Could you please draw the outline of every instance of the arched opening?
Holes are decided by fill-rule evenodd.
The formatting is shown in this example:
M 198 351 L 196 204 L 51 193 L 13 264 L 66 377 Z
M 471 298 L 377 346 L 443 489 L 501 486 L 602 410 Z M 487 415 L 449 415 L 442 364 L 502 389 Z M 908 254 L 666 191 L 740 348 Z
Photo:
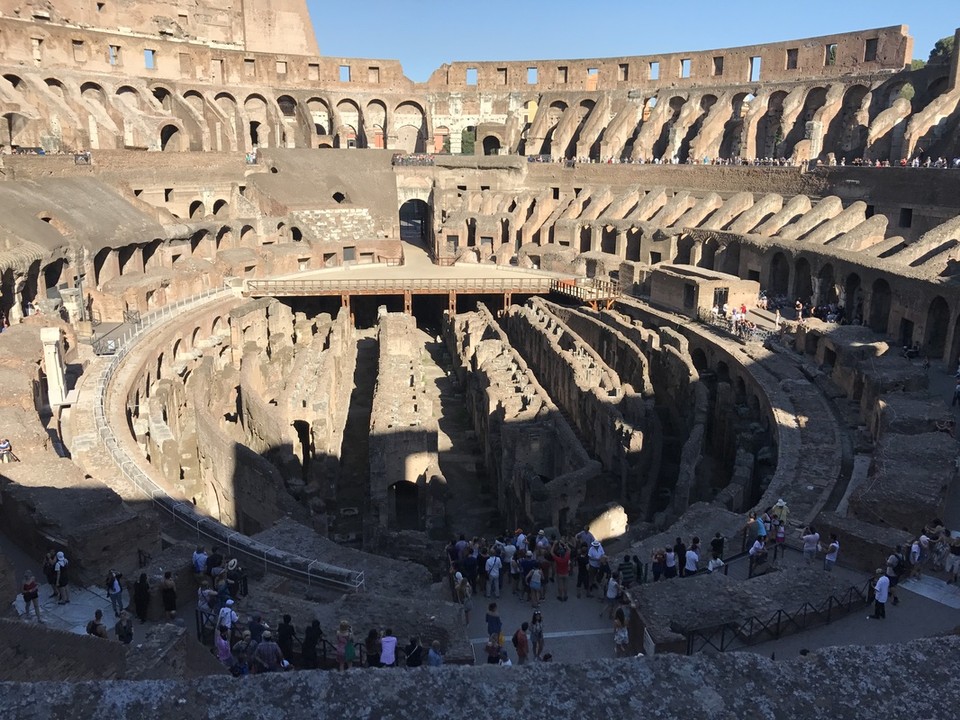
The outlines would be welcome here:
M 346 195 L 342 192 L 338 191 L 332 194 L 332 199 L 338 204 L 343 204 L 346 200 Z
M 105 94 L 103 88 L 96 83 L 90 82 L 81 84 L 81 95 L 84 99 L 96 102 L 101 105 L 105 105 Z
M 198 200 L 191 203 L 189 207 L 189 218 L 194 219 L 203 218 L 206 214 L 204 203 Z
M 485 137 L 482 144 L 484 155 L 497 155 L 500 153 L 501 145 L 500 141 L 496 136 L 490 136 Z
M 213 214 L 216 216 L 225 215 L 229 210 L 229 205 L 225 199 L 219 199 L 214 202 L 213 208 Z
M 252 245 L 255 239 L 255 231 L 253 227 L 249 225 L 245 225 L 241 228 L 240 235 L 240 242 L 241 246 L 246 247 Z
M 297 103 L 295 99 L 288 95 L 282 95 L 277 99 L 277 103 L 280 109 L 281 114 L 285 117 L 293 117 L 296 115 Z
M 851 273 L 847 276 L 844 286 L 844 306 L 846 311 L 846 315 L 856 324 L 861 324 L 863 321 L 863 302 L 861 282 L 859 276 L 855 273 Z
M 769 271 L 768 288 L 771 293 L 776 296 L 787 296 L 789 289 L 789 264 L 783 253 L 777 252 L 772 258 Z
M 710 370 L 705 352 L 700 348 L 696 348 L 691 351 L 691 360 L 698 373 L 702 374 Z
M 295 242 L 301 242 L 303 238 L 302 232 L 300 228 L 296 226 L 292 226 L 290 229 L 290 233 L 291 239 Z
M 777 153 L 778 156 L 791 157 L 797 143 L 804 139 L 807 131 L 807 123 L 813 121 L 816 114 L 826 103 L 827 95 L 826 89 L 822 87 L 815 87 L 809 91 L 806 97 L 803 110 L 799 115 L 793 127 L 788 133 Z
M 848 162 L 863 155 L 867 138 L 867 124 L 868 118 L 866 113 L 861 113 L 861 107 L 870 89 L 862 85 L 854 85 L 845 92 L 841 110 L 833 119 L 826 133 L 823 144 L 825 151 L 834 151 L 838 160 L 844 157 Z
M 886 334 L 891 306 L 891 290 L 887 281 L 881 278 L 874 281 L 871 289 L 869 327 L 877 333 Z
M 950 312 L 949 305 L 943 297 L 937 295 L 929 306 L 924 331 L 924 351 L 927 356 L 935 359 L 941 358 L 944 354 L 950 321 Z
M 818 295 L 816 300 L 816 304 L 821 305 L 826 305 L 838 303 L 838 296 L 834 276 L 834 271 L 832 265 L 827 262 L 820 270 L 818 274 Z
M 160 146 L 162 151 L 178 152 L 182 150 L 182 139 L 180 129 L 174 125 L 166 125 L 161 129 L 160 136 Z
M 250 121 L 249 126 L 249 135 L 251 143 L 254 147 L 258 147 L 260 144 L 260 133 L 261 123 L 257 121 Z
M 749 106 L 747 99 L 747 93 L 736 93 L 731 102 L 731 113 L 724 126 L 723 136 L 719 150 L 719 157 L 725 159 L 739 157 L 741 152 L 743 129 L 743 118 Z
M 47 290 L 57 288 L 63 279 L 64 272 L 66 264 L 64 258 L 59 258 L 49 263 L 43 268 L 44 284 Z
M 427 151 L 427 125 L 426 114 L 417 102 L 407 102 L 398 104 L 393 113 L 393 123 L 396 128 L 397 144 L 397 149 L 415 153 L 422 153 Z
M 731 275 L 740 276 L 741 245 L 739 241 L 731 241 L 722 249 L 720 267 L 717 267 L 716 260 L 714 268 Z
M 783 109 L 783 104 L 787 96 L 786 91 L 777 91 L 771 94 L 767 102 L 767 109 L 763 116 L 758 120 L 756 128 L 756 136 L 755 157 L 760 158 L 778 156 L 778 148 L 783 139 L 782 127 Z
M 122 86 L 117 89 L 115 94 L 127 105 L 135 109 L 140 109 L 140 96 L 135 88 L 128 86 Z
M 153 95 L 155 99 L 160 105 L 163 110 L 168 114 L 172 112 L 172 97 L 170 91 L 161 86 L 153 88 Z
M 795 261 L 795 294 L 805 305 L 813 301 L 812 273 L 809 261 L 805 258 L 801 257 Z
M 365 139 L 363 135 L 363 126 L 364 118 L 359 106 L 351 100 L 345 99 L 337 103 L 336 110 L 339 120 L 339 124 L 335 146 L 342 148 L 362 148 L 366 146 Z
M 411 199 L 402 204 L 399 211 L 400 235 L 402 240 L 416 244 L 427 246 L 431 238 L 428 236 L 432 230 L 430 222 L 430 208 L 424 200 L 418 199 Z
M 226 226 L 221 228 L 217 235 L 215 243 L 216 250 L 217 249 L 233 247 L 233 232 L 231 227 Z

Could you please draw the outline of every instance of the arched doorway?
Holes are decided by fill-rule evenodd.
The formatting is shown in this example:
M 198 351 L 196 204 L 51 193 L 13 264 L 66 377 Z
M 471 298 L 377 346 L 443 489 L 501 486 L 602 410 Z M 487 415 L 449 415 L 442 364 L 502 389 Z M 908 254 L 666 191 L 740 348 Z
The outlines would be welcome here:
M 774 296 L 787 295 L 789 290 L 789 275 L 790 271 L 789 264 L 783 253 L 777 252 L 772 258 L 770 266 L 768 284 L 768 289 Z
M 890 287 L 886 280 L 881 278 L 874 281 L 871 289 L 869 323 L 869 327 L 877 333 L 886 334 L 891 304 L 891 292 Z
M 182 140 L 179 128 L 174 125 L 166 125 L 161 129 L 160 136 L 160 145 L 162 151 L 173 151 L 175 152 L 182 151 Z
M 805 258 L 801 257 L 795 261 L 795 294 L 805 305 L 813 300 L 812 272 L 809 261 Z
M 496 137 L 491 135 L 484 138 L 482 145 L 483 145 L 483 155 L 498 155 L 501 148 L 500 140 Z
M 950 316 L 949 305 L 943 297 L 937 295 L 929 306 L 924 331 L 924 351 L 927 356 L 934 359 L 941 358 L 944 354 L 949 326 Z
M 827 262 L 820 270 L 818 274 L 818 292 L 816 301 L 818 305 L 826 305 L 838 302 L 838 296 L 835 281 L 833 266 Z
M 400 233 L 402 240 L 416 244 L 426 246 L 432 239 L 432 229 L 430 221 L 430 206 L 422 199 L 412 199 L 404 202 L 399 211 Z
M 847 276 L 844 286 L 844 302 L 845 314 L 853 323 L 858 324 L 862 322 L 863 318 L 863 301 L 862 296 L 861 281 L 859 277 L 856 273 L 851 273 Z

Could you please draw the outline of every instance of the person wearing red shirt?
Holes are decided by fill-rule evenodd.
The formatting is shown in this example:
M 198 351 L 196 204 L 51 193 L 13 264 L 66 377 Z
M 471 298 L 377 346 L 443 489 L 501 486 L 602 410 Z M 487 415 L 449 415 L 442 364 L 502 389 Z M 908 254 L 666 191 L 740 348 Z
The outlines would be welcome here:
M 567 586 L 570 569 L 571 556 L 570 551 L 566 544 L 560 541 L 555 541 L 551 549 L 551 552 L 553 556 L 557 587 L 557 599 L 565 602 L 568 598 L 568 590 Z

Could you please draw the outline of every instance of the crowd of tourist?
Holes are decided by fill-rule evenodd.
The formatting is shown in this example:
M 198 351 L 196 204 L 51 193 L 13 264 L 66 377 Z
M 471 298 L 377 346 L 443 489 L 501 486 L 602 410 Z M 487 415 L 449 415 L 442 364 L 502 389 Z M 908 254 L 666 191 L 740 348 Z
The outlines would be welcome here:
M 476 595 L 482 592 L 487 599 L 495 600 L 508 593 L 532 607 L 531 621 L 522 623 L 509 637 L 521 665 L 531 659 L 549 660 L 550 653 L 543 653 L 543 618 L 540 609 L 552 593 L 558 602 L 569 602 L 571 588 L 578 599 L 597 597 L 603 604 L 600 616 L 606 615 L 614 624 L 615 648 L 617 655 L 626 654 L 629 641 L 627 629 L 629 608 L 625 592 L 646 570 L 638 556 L 624 555 L 621 560 L 608 556 L 601 542 L 586 528 L 569 539 L 541 530 L 530 536 L 521 528 L 503 533 L 491 541 L 482 537 L 451 539 L 446 548 L 454 600 L 460 604 L 465 624 L 470 625 Z M 488 640 L 486 646 L 488 663 L 513 664 L 507 655 L 497 602 L 490 602 L 485 617 Z

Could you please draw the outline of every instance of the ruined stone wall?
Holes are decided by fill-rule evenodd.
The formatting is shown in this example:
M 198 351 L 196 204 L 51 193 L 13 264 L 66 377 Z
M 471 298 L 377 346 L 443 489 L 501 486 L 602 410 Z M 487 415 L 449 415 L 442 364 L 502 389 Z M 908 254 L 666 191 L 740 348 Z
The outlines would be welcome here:
M 751 83 L 751 58 L 760 58 L 759 79 L 763 81 L 793 81 L 841 76 L 853 69 L 864 72 L 876 72 L 883 69 L 900 70 L 911 61 L 913 43 L 904 25 L 884 28 L 743 47 L 670 54 L 570 60 L 459 62 L 444 65 L 431 76 L 427 86 L 436 90 L 447 88 L 468 92 L 467 69 L 476 70 L 476 88 L 488 92 L 505 86 L 511 91 L 529 91 L 531 84 L 539 89 L 592 91 L 634 87 L 682 87 L 726 83 Z M 865 45 L 868 39 L 877 39 L 876 59 L 864 61 Z M 787 58 L 789 50 L 797 52 L 796 67 L 788 67 Z M 828 62 L 827 48 L 836 45 L 832 63 Z M 651 63 L 658 63 L 659 77 L 652 77 Z M 683 78 L 681 63 L 688 60 L 689 72 Z M 532 69 L 536 71 L 535 80 L 528 72 Z
M 510 345 L 509 341 L 488 310 L 482 306 L 477 312 L 454 315 L 445 330 L 454 357 L 458 359 L 457 374 L 465 388 L 469 410 L 479 437 L 483 440 L 486 464 L 494 479 L 498 510 L 510 520 L 557 527 L 562 517 L 570 523 L 599 473 L 601 464 L 589 458 L 581 443 L 519 354 Z
M 644 466 L 646 417 L 647 409 L 641 395 L 628 385 L 623 385 L 620 378 L 603 360 L 591 346 L 585 343 L 538 298 L 533 298 L 527 306 L 511 306 L 505 317 L 505 328 L 511 343 L 536 371 L 537 377 L 590 445 L 590 449 L 607 471 L 626 475 L 631 488 L 644 482 L 640 468 Z
M 415 319 L 409 315 L 398 313 L 384 313 L 378 317 L 378 335 L 379 353 L 377 383 L 374 391 L 369 441 L 370 453 L 370 495 L 373 513 L 382 527 L 405 527 L 409 529 L 426 529 L 439 528 L 445 525 L 443 492 L 444 480 L 440 472 L 438 457 L 438 430 L 439 390 L 426 378 L 422 355 L 423 349 Z M 415 485 L 417 518 L 409 517 L 413 508 L 401 508 L 399 497 L 407 491 L 403 484 Z
M 346 716 L 354 711 L 358 698 L 403 720 L 436 713 L 443 718 L 481 715 L 493 704 L 505 702 L 511 714 L 527 717 L 539 714 L 562 715 L 573 709 L 610 716 L 652 713 L 667 720 L 715 714 L 720 706 L 728 715 L 740 717 L 758 713 L 757 708 L 786 708 L 797 717 L 825 720 L 854 712 L 877 717 L 895 716 L 906 706 L 919 717 L 934 717 L 960 700 L 949 664 L 929 660 L 960 652 L 960 639 L 948 636 L 897 644 L 828 647 L 801 658 L 782 659 L 776 662 L 752 652 L 704 653 L 689 657 L 676 654 L 545 666 L 536 663 L 526 671 L 543 692 L 512 693 L 504 701 L 505 675 L 501 669 L 447 667 L 419 674 L 414 684 L 405 673 L 380 671 L 372 683 L 370 672 L 299 672 L 255 676 L 239 682 L 219 677 L 179 683 L 175 681 L 5 684 L 0 689 L 4 698 L 3 710 L 12 716 L 35 714 L 38 707 L 70 709 L 50 712 L 50 717 L 93 716 L 106 706 L 116 718 L 147 714 L 160 720 L 182 717 L 185 696 L 191 698 L 192 709 L 209 717 L 231 717 L 243 706 L 253 713 L 277 712 L 278 698 L 326 698 L 330 710 Z M 890 672 L 890 668 L 912 667 L 929 666 L 919 677 Z M 664 692 L 664 688 L 687 687 L 696 678 L 698 690 L 690 693 Z M 617 676 L 623 692 L 610 693 L 610 679 Z M 451 686 L 464 688 L 463 697 L 451 699 Z

